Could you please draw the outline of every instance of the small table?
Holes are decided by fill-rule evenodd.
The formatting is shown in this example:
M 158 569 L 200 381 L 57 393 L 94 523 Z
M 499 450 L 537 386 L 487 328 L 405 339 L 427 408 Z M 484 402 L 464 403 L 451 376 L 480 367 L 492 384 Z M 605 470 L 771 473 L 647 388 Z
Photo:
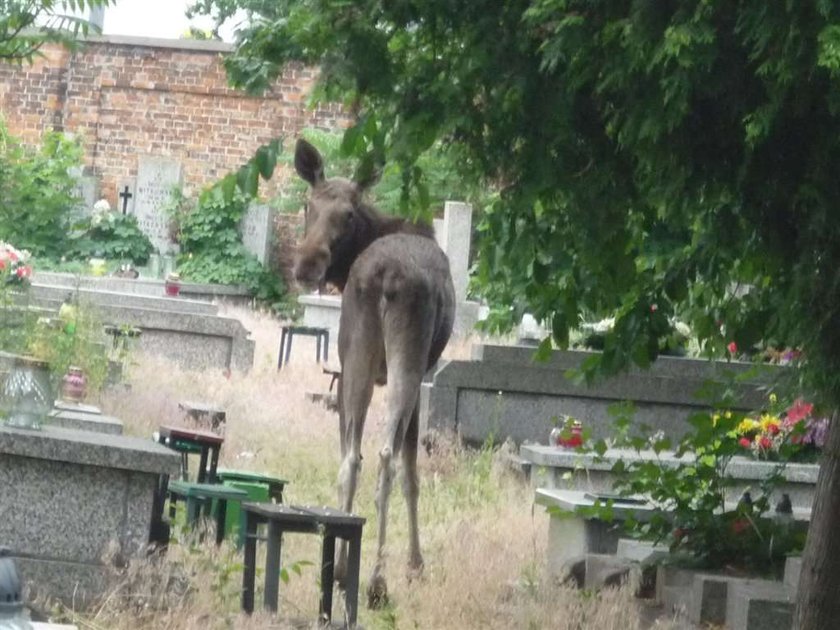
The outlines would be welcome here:
M 186 480 L 188 471 L 187 466 L 187 457 L 189 453 L 200 453 L 200 463 L 196 481 L 200 483 L 217 483 L 217 469 L 220 449 L 224 441 L 223 436 L 207 431 L 197 430 L 164 425 L 159 428 L 158 442 L 172 449 L 182 453 L 182 474 Z
M 192 529 L 196 526 L 202 511 L 209 516 L 211 500 L 216 500 L 218 507 L 216 511 L 216 544 L 220 545 L 224 538 L 225 533 L 226 517 L 228 509 L 228 501 L 242 501 L 248 498 L 246 491 L 217 484 L 204 484 L 174 481 L 169 484 L 168 490 L 170 499 L 170 505 L 173 509 L 179 497 L 186 500 L 187 514 L 187 523 Z
M 364 518 L 325 507 L 299 506 L 259 503 L 243 503 L 241 507 L 246 516 L 246 531 L 243 578 L 242 609 L 249 614 L 253 612 L 255 590 L 257 527 L 264 522 L 268 524 L 265 574 L 264 609 L 277 612 L 282 533 L 286 532 L 322 534 L 323 538 L 321 573 L 320 577 L 321 595 L 319 614 L 321 619 L 331 620 L 334 573 L 335 541 L 336 537 L 349 541 L 349 549 L 345 595 L 348 626 L 355 627 L 357 617 L 362 528 L 365 522 Z
M 323 340 L 323 360 L 325 363 L 328 359 L 329 335 L 329 330 L 326 328 L 289 325 L 281 327 L 281 338 L 279 355 L 278 360 L 278 370 L 285 364 L 289 363 L 292 342 L 294 335 L 307 335 L 316 337 L 316 363 L 321 360 L 322 351 L 321 350 Z

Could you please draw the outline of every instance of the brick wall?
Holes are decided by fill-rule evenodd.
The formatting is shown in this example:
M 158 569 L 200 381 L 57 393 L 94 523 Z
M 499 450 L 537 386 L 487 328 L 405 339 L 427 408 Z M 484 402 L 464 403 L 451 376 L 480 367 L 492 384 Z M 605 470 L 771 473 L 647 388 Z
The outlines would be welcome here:
M 0 110 L 11 133 L 35 145 L 44 130 L 55 129 L 80 135 L 84 144 L 86 171 L 99 178 L 102 196 L 117 206 L 116 187 L 119 180 L 137 175 L 138 156 L 144 154 L 177 158 L 182 163 L 185 184 L 197 190 L 251 158 L 257 147 L 280 135 L 292 140 L 302 127 L 337 128 L 348 122 L 339 105 L 310 110 L 306 105 L 307 94 L 315 78 L 315 70 L 291 64 L 268 93 L 256 98 L 228 88 L 222 60 L 231 47 L 223 43 L 106 36 L 90 39 L 82 49 L 72 53 L 58 47 L 46 48 L 46 57 L 29 66 L 0 65 Z M 265 192 L 273 192 L 286 175 L 280 172 Z

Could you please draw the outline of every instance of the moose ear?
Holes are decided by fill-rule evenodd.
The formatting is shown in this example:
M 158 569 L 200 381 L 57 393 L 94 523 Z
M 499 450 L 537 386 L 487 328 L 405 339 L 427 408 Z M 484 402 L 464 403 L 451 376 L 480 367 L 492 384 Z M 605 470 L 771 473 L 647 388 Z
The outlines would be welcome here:
M 324 171 L 322 159 L 318 151 L 312 144 L 301 138 L 297 140 L 294 161 L 296 170 L 300 177 L 313 186 L 324 180 Z

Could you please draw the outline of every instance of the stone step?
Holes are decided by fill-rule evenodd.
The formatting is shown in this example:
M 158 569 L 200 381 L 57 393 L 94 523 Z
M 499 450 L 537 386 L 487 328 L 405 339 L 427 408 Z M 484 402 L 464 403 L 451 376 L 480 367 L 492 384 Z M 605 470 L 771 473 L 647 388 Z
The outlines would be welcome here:
M 783 582 L 764 580 L 733 580 L 729 586 L 726 614 L 726 629 L 731 630 L 788 630 L 792 627 L 794 604 L 790 591 Z
M 586 589 L 595 590 L 607 587 L 619 587 L 630 577 L 632 571 L 639 572 L 639 566 L 636 562 L 610 554 L 586 554 L 584 586 Z
M 791 556 L 786 559 L 783 582 L 793 595 L 797 593 L 802 564 L 802 560 L 801 556 Z

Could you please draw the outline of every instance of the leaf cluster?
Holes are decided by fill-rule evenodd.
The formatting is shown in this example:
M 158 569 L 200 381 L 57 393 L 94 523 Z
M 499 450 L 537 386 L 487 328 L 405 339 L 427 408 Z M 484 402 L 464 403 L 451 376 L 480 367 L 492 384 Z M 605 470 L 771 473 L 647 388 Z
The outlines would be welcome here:
M 275 309 L 284 309 L 285 288 L 280 278 L 262 265 L 243 245 L 239 226 L 250 202 L 255 199 L 260 178 L 267 179 L 273 174 L 281 148 L 279 141 L 273 141 L 258 150 L 255 156 L 239 169 L 204 189 L 195 202 L 186 199 L 177 192 L 170 212 L 177 219 L 180 250 L 177 268 L 184 279 L 201 282 L 242 285 L 249 289 L 256 299 Z
M 146 265 L 155 247 L 139 227 L 135 216 L 110 213 L 106 213 L 100 220 L 86 219 L 70 237 L 70 244 L 65 256 L 69 260 L 87 260 L 93 257 L 104 258 L 108 260 L 129 261 L 137 265 Z
M 8 133 L 0 120 L 0 232 L 4 239 L 15 244 L 18 248 L 28 250 L 37 256 L 49 255 L 60 258 L 67 246 L 71 210 L 79 203 L 73 196 L 75 181 L 70 174 L 70 169 L 81 164 L 82 150 L 80 144 L 57 132 L 48 132 L 44 134 L 40 148 L 35 151 L 26 147 Z
M 48 43 L 59 43 L 72 48 L 76 46 L 78 37 L 88 35 L 91 30 L 91 24 L 85 19 L 73 14 L 112 4 L 114 0 L 0 0 L 0 61 L 4 60 L 14 62 L 32 62 L 34 58 L 40 55 L 41 48 Z
M 733 457 L 742 453 L 736 438 L 736 428 L 745 416 L 734 413 L 697 413 L 688 418 L 693 429 L 673 444 L 670 439 L 645 431 L 632 433 L 632 406 L 623 405 L 613 410 L 617 437 L 613 446 L 634 451 L 638 457 L 629 461 L 617 460 L 611 469 L 615 477 L 614 488 L 621 496 L 644 496 L 663 509 L 648 517 L 629 518 L 624 524 L 630 536 L 667 545 L 672 552 L 703 568 L 720 570 L 728 567 L 763 572 L 776 572 L 783 565 L 786 554 L 802 551 L 806 534 L 791 523 L 771 518 L 771 499 L 782 480 L 786 458 L 777 464 L 772 473 L 747 490 L 749 498 L 734 505 L 727 502 L 727 495 L 744 482 L 732 477 L 729 468 Z M 605 503 L 594 508 L 591 513 L 606 518 L 612 515 L 612 504 Z M 599 454 L 606 452 L 606 443 L 600 442 L 592 448 Z

